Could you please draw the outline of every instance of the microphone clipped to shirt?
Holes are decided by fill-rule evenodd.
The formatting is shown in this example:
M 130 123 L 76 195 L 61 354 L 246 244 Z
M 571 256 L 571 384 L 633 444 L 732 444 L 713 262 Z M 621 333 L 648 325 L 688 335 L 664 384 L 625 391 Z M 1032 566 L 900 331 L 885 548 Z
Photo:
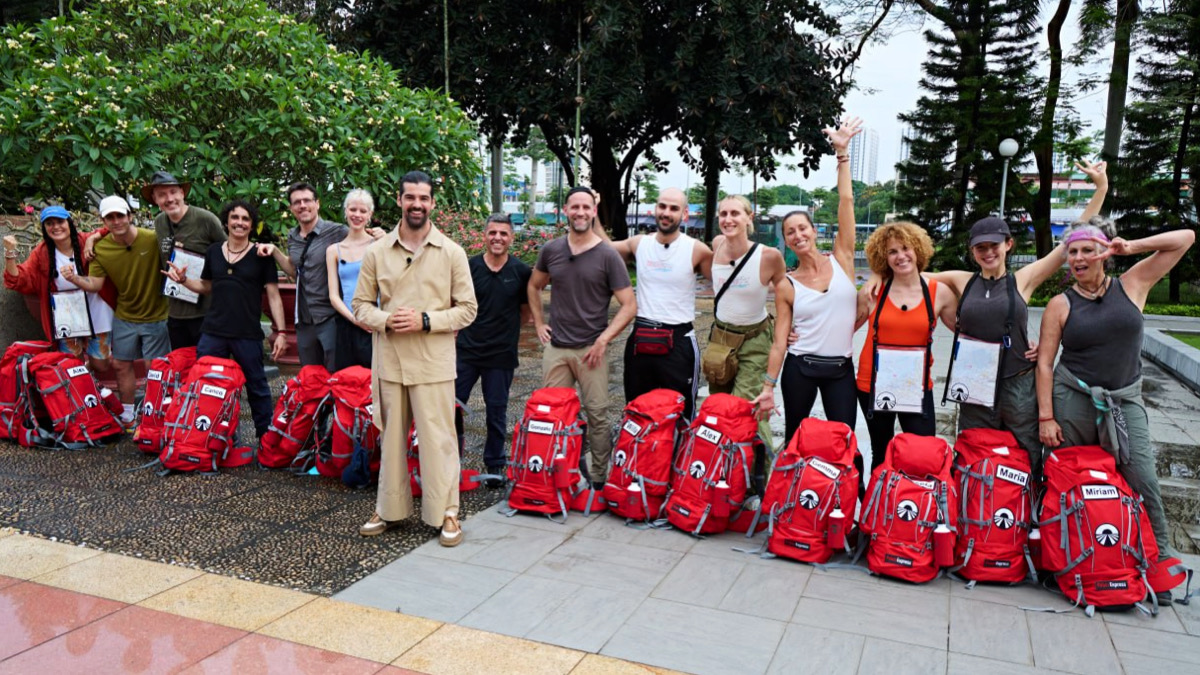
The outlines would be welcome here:
M 411 265 L 413 261 L 412 257 L 408 257 L 406 260 L 407 265 L 411 266 Z

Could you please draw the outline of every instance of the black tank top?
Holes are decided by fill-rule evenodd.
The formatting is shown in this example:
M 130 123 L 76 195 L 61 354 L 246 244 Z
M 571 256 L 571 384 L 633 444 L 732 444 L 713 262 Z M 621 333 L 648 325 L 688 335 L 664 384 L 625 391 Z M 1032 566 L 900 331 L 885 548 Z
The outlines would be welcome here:
M 1141 375 L 1141 350 L 1143 342 L 1144 316 L 1126 295 L 1119 278 L 1113 278 L 1108 292 L 1095 300 L 1086 299 L 1071 288 L 1064 293 L 1070 305 L 1070 311 L 1063 329 L 1061 362 L 1088 385 L 1103 387 L 1110 390 L 1122 388 L 1136 381 Z
M 997 343 L 1002 341 L 1008 312 L 1008 286 L 1010 280 L 1008 274 L 995 280 L 989 280 L 980 276 L 972 283 L 963 298 L 959 318 L 959 327 L 961 334 L 980 340 Z M 1013 325 L 1011 335 L 1011 348 L 1004 358 L 1004 367 L 999 377 L 1007 378 L 1026 370 L 1034 364 L 1024 357 L 1028 347 L 1028 307 L 1021 294 L 1014 289 Z

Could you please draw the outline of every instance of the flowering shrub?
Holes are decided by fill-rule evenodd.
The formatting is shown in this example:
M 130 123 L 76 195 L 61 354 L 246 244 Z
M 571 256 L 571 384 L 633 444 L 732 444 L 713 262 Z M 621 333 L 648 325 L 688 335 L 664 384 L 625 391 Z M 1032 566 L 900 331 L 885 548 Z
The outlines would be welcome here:
M 420 168 L 441 181 L 438 190 L 442 203 L 469 206 L 479 201 L 477 179 L 482 171 L 470 147 L 478 132 L 454 102 L 438 92 L 403 88 L 394 69 L 376 57 L 341 52 L 326 42 L 314 27 L 268 9 L 262 1 L 194 0 L 94 0 L 88 10 L 44 21 L 30 28 L 15 24 L 0 30 L 0 207 L 17 205 L 23 198 L 54 199 L 79 212 L 91 205 L 89 193 L 137 195 L 142 182 L 160 168 L 193 181 L 189 202 L 214 210 L 234 196 L 259 202 L 266 225 L 278 233 L 294 225 L 281 192 L 293 180 L 306 180 L 319 188 L 325 218 L 341 221 L 340 199 L 352 187 L 364 187 L 377 196 L 380 220 L 394 223 L 400 216 L 392 198 L 402 174 Z
M 486 249 L 486 242 L 483 229 L 486 218 L 480 213 L 450 208 L 440 207 L 431 214 L 434 225 L 442 232 L 462 246 L 469 257 L 483 253 Z M 536 261 L 539 250 L 543 244 L 556 236 L 552 227 L 527 227 L 515 234 L 510 254 L 532 266 Z

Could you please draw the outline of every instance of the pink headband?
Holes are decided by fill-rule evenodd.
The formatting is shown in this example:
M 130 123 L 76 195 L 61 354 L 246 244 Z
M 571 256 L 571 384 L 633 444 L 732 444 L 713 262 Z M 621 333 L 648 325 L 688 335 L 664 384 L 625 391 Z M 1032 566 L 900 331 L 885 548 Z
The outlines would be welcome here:
M 1107 246 L 1111 244 L 1109 238 L 1100 230 L 1093 228 L 1080 229 L 1072 231 L 1063 242 L 1063 246 L 1068 246 L 1073 242 L 1082 240 L 1091 241 L 1096 241 Z

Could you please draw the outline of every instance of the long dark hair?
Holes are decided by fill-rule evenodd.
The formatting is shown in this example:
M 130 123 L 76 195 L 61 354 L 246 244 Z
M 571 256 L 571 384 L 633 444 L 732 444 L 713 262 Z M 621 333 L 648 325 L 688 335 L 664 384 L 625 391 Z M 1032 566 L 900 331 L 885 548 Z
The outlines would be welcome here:
M 56 265 L 56 257 L 57 246 L 47 233 L 44 219 L 41 223 L 41 232 L 46 255 L 49 272 L 47 278 L 49 297 L 52 298 L 57 289 L 56 280 L 61 275 Z M 72 261 L 76 267 L 77 273 L 81 276 L 86 273 L 86 267 L 79 243 L 79 234 L 74 219 L 68 216 L 67 220 L 72 251 Z M 92 332 L 92 337 L 96 336 L 90 313 L 90 305 L 88 305 L 89 326 Z

